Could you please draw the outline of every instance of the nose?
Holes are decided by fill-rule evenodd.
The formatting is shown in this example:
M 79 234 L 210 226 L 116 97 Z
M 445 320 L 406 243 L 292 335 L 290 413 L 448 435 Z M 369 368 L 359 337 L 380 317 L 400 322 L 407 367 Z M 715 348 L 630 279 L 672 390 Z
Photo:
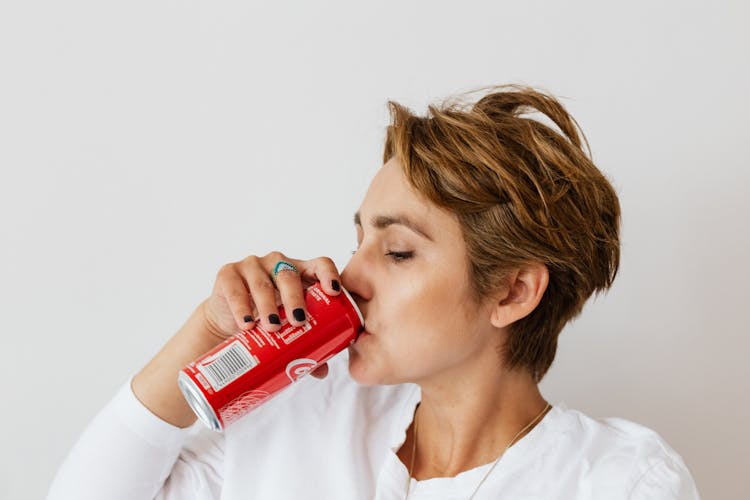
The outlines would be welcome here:
M 340 275 L 342 285 L 347 289 L 356 303 L 365 318 L 366 312 L 367 302 L 372 299 L 373 291 L 371 276 L 366 273 L 366 267 L 363 252 L 356 251 Z

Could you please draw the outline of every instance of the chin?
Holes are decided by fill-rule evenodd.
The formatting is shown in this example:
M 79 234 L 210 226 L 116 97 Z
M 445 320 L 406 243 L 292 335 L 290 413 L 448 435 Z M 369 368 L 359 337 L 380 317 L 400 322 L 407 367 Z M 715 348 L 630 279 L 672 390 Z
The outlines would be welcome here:
M 381 385 L 391 383 L 384 380 L 383 374 L 373 364 L 368 362 L 362 355 L 355 350 L 350 348 L 348 364 L 349 372 L 353 380 L 359 384 L 365 386 Z

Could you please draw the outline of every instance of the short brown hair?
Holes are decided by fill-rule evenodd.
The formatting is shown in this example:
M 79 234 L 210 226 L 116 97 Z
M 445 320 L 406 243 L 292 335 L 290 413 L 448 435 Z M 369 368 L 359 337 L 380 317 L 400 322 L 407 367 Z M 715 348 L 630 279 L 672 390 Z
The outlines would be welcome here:
M 396 155 L 410 184 L 430 201 L 454 213 L 461 224 L 470 265 L 473 297 L 477 302 L 505 286 L 509 271 L 530 262 L 543 262 L 549 270 L 549 284 L 538 306 L 528 315 L 509 326 L 509 337 L 501 355 L 510 368 L 526 367 L 536 381 L 540 381 L 554 361 L 558 336 L 566 323 L 578 315 L 589 297 L 610 287 L 617 273 L 620 253 L 619 237 L 620 209 L 616 193 L 609 181 L 593 163 L 588 142 L 582 132 L 589 154 L 584 154 L 576 128 L 578 124 L 555 98 L 532 88 L 519 85 L 495 86 L 474 104 L 466 104 L 464 95 L 441 104 L 428 106 L 428 115 L 423 117 L 390 100 L 391 123 L 387 129 L 384 151 L 384 162 Z M 521 116 L 531 111 L 540 111 L 555 123 L 563 134 L 536 120 Z

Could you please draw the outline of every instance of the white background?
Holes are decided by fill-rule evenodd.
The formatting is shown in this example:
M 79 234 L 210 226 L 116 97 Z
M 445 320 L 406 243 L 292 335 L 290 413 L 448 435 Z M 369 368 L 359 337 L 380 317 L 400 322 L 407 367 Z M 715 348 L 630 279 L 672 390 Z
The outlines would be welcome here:
M 110 2 L 72 0 L 0 3 L 0 303 L 2 324 L 0 498 L 41 499 L 61 461 L 85 426 L 129 375 L 140 369 L 208 294 L 221 264 L 277 249 L 300 259 L 329 254 L 342 269 L 356 243 L 351 218 L 380 162 L 389 98 L 423 112 L 428 103 L 486 84 L 528 84 L 557 95 L 586 132 L 596 164 L 609 176 L 620 196 L 623 211 L 621 271 L 611 292 L 589 303 L 581 316 L 562 333 L 557 359 L 542 388 L 546 397 L 598 417 L 621 416 L 654 428 L 684 457 L 705 499 L 736 499 L 747 493 L 750 404 L 748 397 L 747 259 L 750 249 L 748 185 L 750 9 L 746 1 L 508 2 L 354 2 L 148 1 Z

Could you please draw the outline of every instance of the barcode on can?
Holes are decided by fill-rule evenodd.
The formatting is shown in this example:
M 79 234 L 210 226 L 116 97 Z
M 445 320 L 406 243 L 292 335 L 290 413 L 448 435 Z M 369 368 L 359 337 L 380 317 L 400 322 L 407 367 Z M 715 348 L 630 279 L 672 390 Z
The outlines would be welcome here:
M 201 361 L 197 366 L 197 370 L 205 376 L 214 390 L 218 390 L 240 377 L 258 364 L 257 358 L 250 353 L 240 340 L 236 340 L 230 343 L 212 356 Z

